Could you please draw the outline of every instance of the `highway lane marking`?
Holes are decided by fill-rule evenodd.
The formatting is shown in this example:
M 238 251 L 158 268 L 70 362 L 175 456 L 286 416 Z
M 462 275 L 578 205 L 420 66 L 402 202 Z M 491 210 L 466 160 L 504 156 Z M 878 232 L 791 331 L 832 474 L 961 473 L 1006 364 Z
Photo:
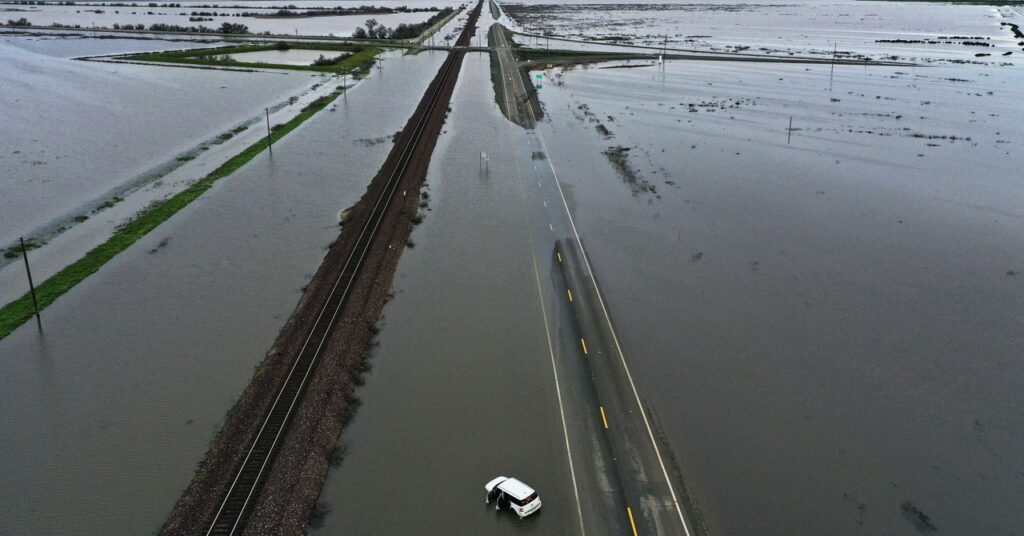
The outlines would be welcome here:
M 588 354 L 588 350 L 587 345 L 584 339 L 585 338 L 580 338 L 580 340 L 582 347 L 583 352 L 586 356 Z
M 570 302 L 573 302 L 573 296 L 571 290 L 572 289 L 567 289 L 568 298 Z
M 550 232 L 554 232 L 554 230 L 553 225 L 549 223 L 549 229 L 552 231 Z
M 576 501 L 578 518 L 581 536 L 585 536 L 585 531 L 578 488 L 569 440 L 565 413 L 555 359 L 548 320 L 543 300 L 543 296 L 536 256 L 531 252 L 536 282 L 545 330 L 550 359 L 556 388 L 556 392 L 567 453 L 574 494 Z
M 631 508 L 627 506 L 627 511 L 631 525 L 633 534 L 633 536 L 638 536 L 638 533 L 633 514 Z
M 528 232 L 533 268 L 545 332 L 550 361 L 554 378 L 564 440 L 575 500 L 580 531 L 580 536 L 586 536 L 579 491 L 572 456 L 572 452 L 568 432 L 563 400 L 556 363 L 549 323 L 544 302 L 544 296 L 539 273 L 532 227 L 524 224 Z M 517 159 L 517 168 L 519 168 L 521 198 L 521 204 L 525 217 L 525 186 L 521 167 Z M 561 263 L 561 257 L 559 252 L 559 260 Z
M 562 258 L 560 252 L 556 251 L 556 253 L 558 260 L 559 263 L 562 263 Z
M 602 419 L 604 426 L 605 430 L 609 428 L 608 423 L 605 412 L 603 406 L 599 406 Z
M 546 160 L 551 171 L 565 211 L 585 264 L 596 290 L 596 294 L 605 319 L 611 333 L 614 344 L 625 372 L 650 440 L 669 490 L 676 511 L 686 536 L 692 536 L 682 511 L 673 483 L 669 476 L 648 418 L 641 401 L 616 332 L 612 324 L 608 310 L 601 293 L 587 255 L 570 210 L 561 183 L 549 156 Z M 543 137 L 539 130 L 534 130 L 546 155 L 551 154 L 547 147 Z
M 544 201 L 543 202 L 544 207 L 547 207 L 548 205 L 546 200 Z

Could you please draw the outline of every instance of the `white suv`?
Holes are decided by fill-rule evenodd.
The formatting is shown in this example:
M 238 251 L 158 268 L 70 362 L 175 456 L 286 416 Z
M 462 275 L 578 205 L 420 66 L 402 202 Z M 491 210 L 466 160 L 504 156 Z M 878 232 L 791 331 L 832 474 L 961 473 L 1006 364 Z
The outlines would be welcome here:
M 500 476 L 485 484 L 485 488 L 487 492 L 486 503 L 496 502 L 496 509 L 509 508 L 521 518 L 531 515 L 540 509 L 542 503 L 536 491 L 518 479 Z

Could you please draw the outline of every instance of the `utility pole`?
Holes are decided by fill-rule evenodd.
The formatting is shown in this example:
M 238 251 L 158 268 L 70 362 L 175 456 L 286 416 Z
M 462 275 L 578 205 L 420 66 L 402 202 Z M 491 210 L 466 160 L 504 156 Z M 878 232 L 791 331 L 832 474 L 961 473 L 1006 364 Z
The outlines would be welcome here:
M 830 86 L 829 91 L 832 92 L 832 85 L 836 58 L 837 48 L 837 42 L 834 45 L 834 50 L 832 58 L 830 74 Z
M 30 291 L 32 297 L 35 315 L 37 319 L 37 323 L 40 329 L 42 328 L 41 324 L 41 320 L 37 298 L 27 256 L 27 249 L 23 237 L 21 237 L 20 240 L 22 254 L 30 287 Z
M 268 151 L 269 149 L 270 156 L 272 156 L 272 145 L 271 130 L 269 118 L 269 108 L 265 108 L 266 117 L 267 133 Z

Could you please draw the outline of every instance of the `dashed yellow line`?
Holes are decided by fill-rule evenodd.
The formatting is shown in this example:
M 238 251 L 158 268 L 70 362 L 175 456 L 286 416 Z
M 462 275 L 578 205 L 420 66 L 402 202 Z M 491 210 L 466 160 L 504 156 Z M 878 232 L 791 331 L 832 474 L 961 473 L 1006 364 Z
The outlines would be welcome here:
M 572 289 L 567 289 L 568 298 L 570 302 L 573 302 L 573 296 L 571 290 Z
M 603 406 L 599 406 L 600 411 L 603 423 L 605 429 L 609 429 L 608 423 L 605 412 L 603 408 Z
M 631 525 L 633 534 L 633 536 L 638 536 L 638 533 L 633 514 L 631 508 L 627 506 L 627 511 Z
M 580 337 L 580 341 L 582 346 L 583 353 L 586 355 L 588 354 L 588 350 L 587 345 L 584 339 Z

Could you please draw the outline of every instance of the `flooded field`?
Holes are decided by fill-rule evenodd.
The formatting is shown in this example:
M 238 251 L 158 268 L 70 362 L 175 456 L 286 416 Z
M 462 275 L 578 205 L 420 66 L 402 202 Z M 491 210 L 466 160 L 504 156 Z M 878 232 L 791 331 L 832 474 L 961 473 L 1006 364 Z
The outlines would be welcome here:
M 1024 338 L 1024 182 L 1020 173 L 1024 77 L 1017 68 L 990 65 L 892 68 L 827 67 L 669 61 L 666 66 L 637 63 L 547 72 L 540 94 L 548 119 L 539 126 L 552 162 L 571 193 L 570 203 L 654 416 L 668 437 L 713 534 L 1014 533 L 1024 530 L 1024 452 L 1020 442 Z M 997 20 L 982 29 L 950 27 L 955 33 L 999 31 Z M 988 16 L 988 7 L 964 8 Z
M 427 11 L 407 13 L 384 13 L 337 16 L 291 17 L 271 17 L 275 10 L 255 11 L 247 3 L 244 7 L 220 8 L 191 7 L 185 2 L 180 7 L 150 7 L 145 4 L 131 7 L 117 6 L 102 7 L 88 6 L 41 5 L 21 6 L 0 5 L 0 15 L 12 19 L 24 18 L 34 26 L 46 27 L 51 25 L 74 26 L 85 28 L 114 28 L 115 23 L 120 26 L 144 24 L 147 28 L 155 23 L 188 27 L 204 26 L 218 29 L 223 23 L 244 24 L 252 34 L 268 32 L 272 34 L 331 36 L 346 37 L 371 17 L 382 24 L 393 28 L 401 24 L 416 24 L 426 20 L 435 12 Z M 442 0 L 429 5 L 443 7 L 451 3 Z M 294 4 L 291 2 L 281 2 L 280 6 Z M 261 16 L 242 16 L 256 13 Z M 199 6 L 211 5 L 203 1 Z
M 96 40 L 2 36 L 0 43 L 0 104 L 8 113 L 4 136 L 0 140 L 0 161 L 6 172 L 0 187 L 0 246 L 5 247 L 20 236 L 33 237 L 92 214 L 93 210 L 116 194 L 175 163 L 176 159 L 202 142 L 247 121 L 316 83 L 316 78 L 306 73 L 245 73 L 75 61 L 67 57 L 77 52 L 108 53 L 198 46 L 194 43 L 141 40 Z
M 718 0 L 706 2 L 677 2 L 635 5 L 612 1 L 597 1 L 584 4 L 558 4 L 537 0 L 503 4 L 513 23 L 524 31 L 568 38 L 600 41 L 609 45 L 624 44 L 728 52 L 739 52 L 775 55 L 808 55 L 848 57 L 952 62 L 969 61 L 998 62 L 1015 59 L 1024 53 L 1009 29 L 998 22 L 1024 19 L 1016 10 L 991 6 L 969 6 L 935 2 L 826 1 L 798 0 L 791 1 L 741 2 Z M 560 41 L 551 40 L 551 48 L 578 48 Z
M 648 411 L 665 481 L 679 478 L 710 535 L 1015 534 L 1024 532 L 1024 361 L 1024 153 L 1024 76 L 1019 65 L 1024 49 L 1007 24 L 1024 24 L 1021 10 L 994 6 L 828 0 L 560 4 L 530 0 L 505 5 L 502 20 L 522 32 L 551 33 L 580 42 L 515 37 L 537 48 L 633 51 L 636 46 L 789 57 L 868 59 L 865 65 L 627 60 L 531 71 L 545 115 L 531 131 L 511 123 L 498 110 L 491 78 L 493 54 L 468 52 L 428 174 L 426 195 L 396 276 L 355 415 L 344 431 L 310 528 L 314 534 L 623 534 L 637 517 L 643 529 L 660 522 L 626 496 L 638 474 L 607 437 Z M 352 90 L 128 248 L 43 311 L 43 330 L 28 322 L 0 342 L 0 532 L 114 534 L 157 532 L 337 234 L 339 212 L 353 204 L 376 173 L 447 53 L 388 53 Z M 322 74 L 250 72 L 77 61 L 73 57 L 221 45 L 225 40 L 11 35 L 0 33 L 0 107 L 7 112 L 0 144 L 0 247 L 87 215 L 96 224 L 98 204 L 194 152 L 203 141 L 253 120 L 325 80 Z M 191 10 L 239 11 L 281 7 L 273 0 L 221 4 L 171 7 L 0 4 L 5 17 L 90 24 L 169 22 L 188 25 Z M 593 373 L 612 352 L 583 330 L 601 322 L 580 287 L 591 264 L 625 355 L 638 407 L 615 403 Z M 256 31 L 345 36 L 371 16 L 386 25 L 425 20 L 431 12 L 302 18 L 222 17 Z M 545 510 L 523 521 L 484 504 L 483 484 L 500 473 L 522 478 L 540 491 Z M 291 49 L 235 55 L 236 60 L 301 65 L 338 52 Z M 560 254 L 578 233 L 589 257 L 567 270 Z M 486 5 L 474 41 L 483 44 L 493 19 Z M 408 501 L 418 482 L 432 489 L 427 500 Z M 457 5 L 453 1 L 414 0 L 411 7 Z M 455 36 L 465 13 L 438 33 Z M 336 5 L 300 0 L 294 9 Z
M 327 59 L 350 55 L 341 53 L 337 51 L 321 50 L 292 49 L 290 50 L 273 50 L 243 53 L 230 55 L 231 59 L 236 61 L 254 63 L 261 63 L 287 65 L 311 65 L 317 60 L 322 57 Z
M 336 102 L 336 112 L 322 112 L 274 146 L 273 159 L 262 154 L 109 263 L 45 310 L 42 336 L 31 322 L 0 342 L 0 364 L 4 371 L 0 400 L 0 458 L 0 526 L 12 533 L 151 533 L 158 528 L 191 477 L 197 461 L 294 306 L 329 242 L 337 236 L 337 214 L 360 196 L 390 149 L 390 136 L 403 126 L 433 73 L 444 59 L 440 52 L 385 58 L 385 65 Z M 187 72 L 197 79 L 196 71 L 169 69 L 159 72 Z M 220 71 L 200 71 L 201 75 L 220 76 Z

